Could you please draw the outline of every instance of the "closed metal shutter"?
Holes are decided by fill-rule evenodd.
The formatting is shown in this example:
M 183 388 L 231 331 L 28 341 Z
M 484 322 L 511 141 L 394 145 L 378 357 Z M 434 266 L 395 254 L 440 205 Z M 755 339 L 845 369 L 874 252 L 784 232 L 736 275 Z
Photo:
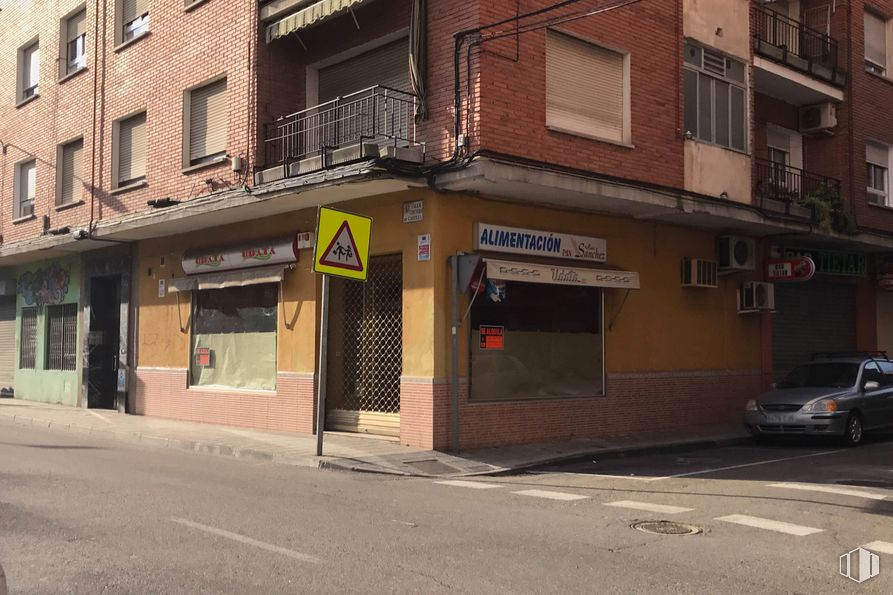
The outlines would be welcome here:
M 148 0 L 123 0 L 121 7 L 122 12 L 121 13 L 122 17 L 121 20 L 122 24 L 126 24 L 143 15 L 148 12 Z
M 773 316 L 773 366 L 776 379 L 780 379 L 794 367 L 810 360 L 812 354 L 818 352 L 846 352 L 855 350 L 855 293 L 852 285 L 812 281 L 802 284 L 775 284 L 776 312 Z
M 119 126 L 118 175 L 118 186 L 124 185 L 144 179 L 146 174 L 146 114 L 143 113 L 120 122 Z
M 622 142 L 624 138 L 624 55 L 554 31 L 548 31 L 546 54 L 546 121 L 548 126 L 570 131 L 579 132 Z
M 2 296 L 0 300 L 0 393 L 11 393 L 14 382 L 15 354 L 16 309 L 14 296 Z
M 83 140 L 78 140 L 65 145 L 62 150 L 61 192 L 59 198 L 59 204 L 67 204 L 81 200 L 83 193 L 83 187 L 80 178 L 82 171 Z
M 70 42 L 75 40 L 86 33 L 86 11 L 84 10 L 69 18 L 67 24 L 67 41 Z
M 222 156 L 226 151 L 226 93 L 227 83 L 226 79 L 222 79 L 206 86 L 192 91 L 190 97 L 190 131 L 189 154 L 190 164 L 196 164 L 211 158 Z
M 318 77 L 319 103 L 324 103 L 335 99 L 373 86 L 380 85 L 403 91 L 410 92 L 408 39 L 405 38 L 320 70 Z

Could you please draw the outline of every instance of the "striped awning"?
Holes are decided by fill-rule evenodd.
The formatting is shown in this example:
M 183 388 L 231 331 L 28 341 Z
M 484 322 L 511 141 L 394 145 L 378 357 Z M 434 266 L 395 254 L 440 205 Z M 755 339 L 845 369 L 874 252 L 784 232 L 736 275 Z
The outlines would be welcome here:
M 319 23 L 345 11 L 357 7 L 369 0 L 322 0 L 287 16 L 267 26 L 266 31 L 266 42 L 270 43 L 275 40 Z
M 188 292 L 196 290 L 222 289 L 232 287 L 239 287 L 270 283 L 278 283 L 283 280 L 285 269 L 288 265 L 279 265 L 272 267 L 264 267 L 252 269 L 227 271 L 219 273 L 195 275 L 190 277 L 172 278 L 167 283 L 167 289 L 168 293 Z

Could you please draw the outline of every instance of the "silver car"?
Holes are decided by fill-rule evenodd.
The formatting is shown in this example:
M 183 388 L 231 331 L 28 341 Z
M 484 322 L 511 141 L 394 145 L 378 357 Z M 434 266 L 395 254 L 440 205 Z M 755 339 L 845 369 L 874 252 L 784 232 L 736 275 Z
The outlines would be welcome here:
M 847 445 L 855 446 L 862 442 L 864 431 L 893 427 L 893 364 L 884 353 L 857 356 L 829 355 L 814 357 L 813 361 L 795 368 L 769 392 L 747 403 L 744 418 L 745 427 L 755 436 L 800 434 L 840 436 Z

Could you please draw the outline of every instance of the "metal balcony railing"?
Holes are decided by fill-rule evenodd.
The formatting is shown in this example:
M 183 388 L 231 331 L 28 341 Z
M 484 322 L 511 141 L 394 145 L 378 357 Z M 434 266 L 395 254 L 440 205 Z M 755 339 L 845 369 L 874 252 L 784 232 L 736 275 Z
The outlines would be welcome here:
M 810 173 L 798 168 L 764 159 L 754 158 L 755 178 L 755 194 L 760 200 L 761 206 L 767 207 L 767 200 L 772 200 L 784 203 L 786 212 L 791 213 L 791 207 L 802 207 L 809 208 L 807 199 L 828 187 L 839 193 L 841 181 L 831 177 Z
M 838 44 L 836 40 L 825 34 L 777 12 L 754 5 L 755 18 L 753 35 L 757 51 L 761 50 L 761 44 L 767 44 L 782 52 L 783 62 L 798 62 L 787 58 L 794 57 L 805 63 L 804 68 L 809 72 L 814 72 L 814 66 L 819 66 L 836 73 L 838 69 Z
M 380 145 L 409 146 L 415 144 L 415 124 L 416 96 L 410 93 L 382 86 L 374 86 L 280 118 L 265 126 L 265 167 L 287 164 L 314 156 L 321 156 L 325 159 L 326 154 L 340 148 L 367 143 L 374 143 Z

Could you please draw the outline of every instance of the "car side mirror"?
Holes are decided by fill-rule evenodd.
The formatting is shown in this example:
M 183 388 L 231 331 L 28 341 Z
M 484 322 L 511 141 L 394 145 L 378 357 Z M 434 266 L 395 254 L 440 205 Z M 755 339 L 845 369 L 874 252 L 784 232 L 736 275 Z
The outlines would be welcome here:
M 878 382 L 869 380 L 870 381 L 866 381 L 863 385 L 863 391 L 869 391 L 878 389 L 880 386 Z

